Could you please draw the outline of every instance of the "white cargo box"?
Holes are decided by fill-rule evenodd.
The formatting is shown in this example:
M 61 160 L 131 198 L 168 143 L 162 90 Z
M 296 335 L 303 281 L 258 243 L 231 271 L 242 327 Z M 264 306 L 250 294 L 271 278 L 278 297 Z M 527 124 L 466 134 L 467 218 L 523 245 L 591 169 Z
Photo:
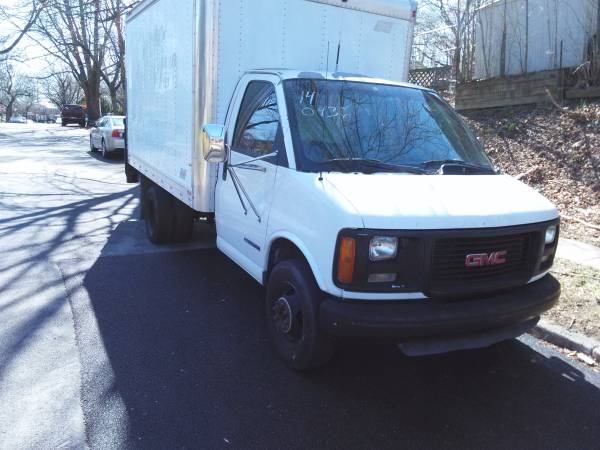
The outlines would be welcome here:
M 223 123 L 231 96 L 241 75 L 249 70 L 263 68 L 287 68 L 305 71 L 333 71 L 346 72 L 406 82 L 408 75 L 416 2 L 410 0 L 144 0 L 128 16 L 126 46 L 127 81 L 128 155 L 130 164 L 195 210 L 202 212 L 214 212 L 214 188 L 216 181 L 216 167 L 203 161 L 199 134 L 204 123 Z

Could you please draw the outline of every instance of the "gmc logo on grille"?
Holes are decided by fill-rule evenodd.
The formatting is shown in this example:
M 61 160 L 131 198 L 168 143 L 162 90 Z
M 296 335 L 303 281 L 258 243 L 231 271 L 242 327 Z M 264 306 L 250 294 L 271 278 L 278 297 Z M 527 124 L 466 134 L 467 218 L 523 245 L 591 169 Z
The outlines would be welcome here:
M 465 263 L 465 266 L 469 268 L 500 265 L 506 263 L 507 251 L 499 251 L 497 252 L 493 252 L 489 254 L 484 253 L 482 254 L 475 254 L 467 255 Z

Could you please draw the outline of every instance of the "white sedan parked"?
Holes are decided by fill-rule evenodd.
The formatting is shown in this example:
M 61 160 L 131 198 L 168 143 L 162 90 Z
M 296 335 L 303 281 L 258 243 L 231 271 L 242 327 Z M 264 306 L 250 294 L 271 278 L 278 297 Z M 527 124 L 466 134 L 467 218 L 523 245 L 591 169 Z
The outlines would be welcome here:
M 105 116 L 98 120 L 94 125 L 90 133 L 90 147 L 92 151 L 100 150 L 103 158 L 107 158 L 109 153 L 119 150 L 120 151 L 124 150 L 125 146 L 124 137 L 124 122 L 125 116 Z

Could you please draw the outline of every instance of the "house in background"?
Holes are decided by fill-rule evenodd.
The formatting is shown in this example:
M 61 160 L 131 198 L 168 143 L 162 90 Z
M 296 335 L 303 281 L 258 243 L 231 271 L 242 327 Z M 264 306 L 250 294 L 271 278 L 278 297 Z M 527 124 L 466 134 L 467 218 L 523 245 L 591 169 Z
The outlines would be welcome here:
M 479 9 L 477 13 L 474 79 L 486 79 L 565 68 L 576 68 L 587 61 L 598 25 L 598 0 L 493 0 Z
M 600 96 L 600 45 L 598 0 L 492 0 L 477 10 L 475 20 L 475 37 L 473 79 L 457 86 L 455 104 L 458 110 L 479 109 L 539 103 Z

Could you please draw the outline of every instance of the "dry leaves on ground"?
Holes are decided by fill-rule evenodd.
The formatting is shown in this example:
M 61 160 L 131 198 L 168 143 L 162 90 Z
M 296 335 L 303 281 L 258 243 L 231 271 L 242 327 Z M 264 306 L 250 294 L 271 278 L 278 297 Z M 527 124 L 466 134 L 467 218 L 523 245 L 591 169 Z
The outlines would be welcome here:
M 552 105 L 518 107 L 468 113 L 467 120 L 481 140 L 494 163 L 505 173 L 515 176 L 521 175 L 521 180 L 537 189 L 558 206 L 562 216 L 562 236 L 583 241 L 595 245 L 600 245 L 600 102 L 560 109 Z

